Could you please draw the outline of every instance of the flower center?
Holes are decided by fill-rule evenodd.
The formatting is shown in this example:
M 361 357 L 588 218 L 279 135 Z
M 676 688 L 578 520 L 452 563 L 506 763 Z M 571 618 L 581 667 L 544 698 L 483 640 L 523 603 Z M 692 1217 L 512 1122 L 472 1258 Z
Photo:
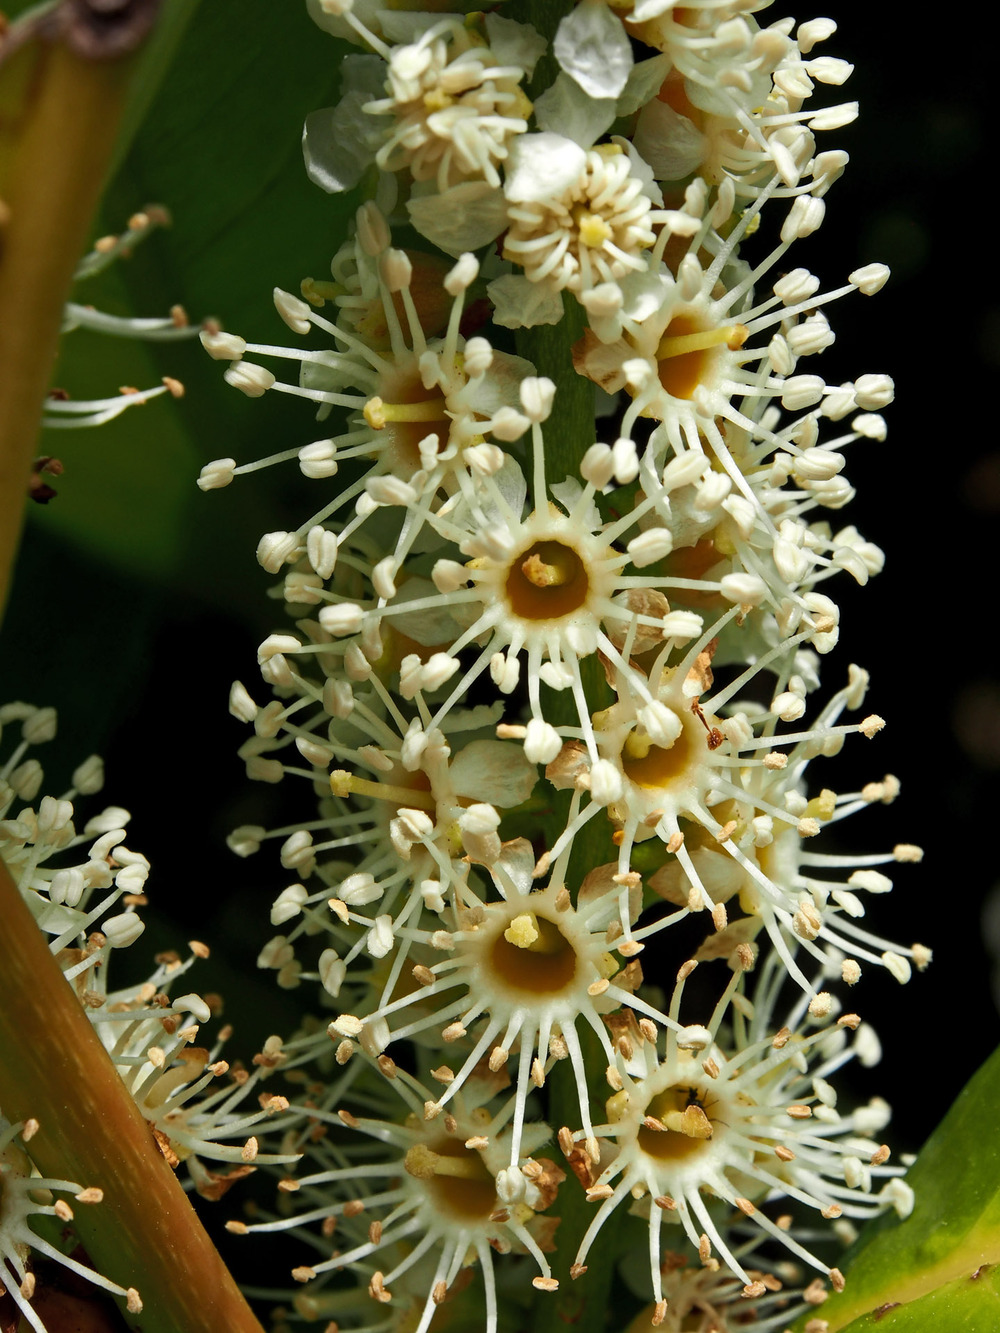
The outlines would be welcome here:
M 556 994 L 571 983 L 576 973 L 577 955 L 571 943 L 554 922 L 533 912 L 523 912 L 512 918 L 505 929 L 498 932 L 488 955 L 489 965 L 503 982 L 532 996 Z
M 463 1142 L 443 1137 L 434 1141 L 433 1145 L 418 1143 L 409 1149 L 404 1160 L 404 1168 L 409 1175 L 425 1183 L 432 1202 L 435 1206 L 460 1221 L 485 1221 L 496 1208 L 496 1183 L 478 1152 L 465 1147 Z
M 657 348 L 658 369 L 661 386 L 673 397 L 688 401 L 706 378 L 717 348 L 724 345 L 735 351 L 744 343 L 748 335 L 746 327 L 738 324 L 716 328 L 705 328 L 694 316 L 681 314 L 670 321 Z
M 523 619 L 541 621 L 561 618 L 581 609 L 586 603 L 590 582 L 584 563 L 575 550 L 559 541 L 543 540 L 534 543 L 517 555 L 510 565 L 506 579 L 506 592 L 512 611 Z
M 698 1085 L 674 1085 L 651 1098 L 646 1108 L 644 1122 L 638 1133 L 638 1146 L 649 1156 L 661 1161 L 678 1161 L 688 1158 L 700 1149 L 703 1144 L 712 1138 L 714 1130 L 711 1108 L 715 1100 L 710 1092 Z
M 576 226 L 580 244 L 592 248 L 600 248 L 605 242 L 613 237 L 613 229 L 606 219 L 597 212 L 592 212 L 582 203 L 575 206 L 572 211 L 573 220 Z
M 624 773 L 628 778 L 639 786 L 648 789 L 660 789 L 668 787 L 686 774 L 693 758 L 693 737 L 691 725 L 687 723 L 671 747 L 665 748 L 654 744 L 641 728 L 636 728 L 629 732 L 622 747 L 621 760 Z

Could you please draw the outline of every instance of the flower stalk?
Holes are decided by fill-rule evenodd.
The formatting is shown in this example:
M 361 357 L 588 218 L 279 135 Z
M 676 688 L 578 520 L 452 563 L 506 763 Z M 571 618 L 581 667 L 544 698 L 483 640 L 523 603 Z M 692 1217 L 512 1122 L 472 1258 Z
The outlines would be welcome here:
M 0 910 L 4 923 L 4 964 L 0 971 L 0 1082 L 3 1088 L 3 1112 L 12 1120 L 39 1122 L 31 1143 L 32 1156 L 44 1173 L 104 1190 L 100 1207 L 77 1209 L 74 1223 L 92 1261 L 102 1273 L 139 1292 L 143 1306 L 139 1325 L 145 1333 L 260 1333 L 260 1326 L 198 1218 L 51 952 L 4 864 L 0 860 Z

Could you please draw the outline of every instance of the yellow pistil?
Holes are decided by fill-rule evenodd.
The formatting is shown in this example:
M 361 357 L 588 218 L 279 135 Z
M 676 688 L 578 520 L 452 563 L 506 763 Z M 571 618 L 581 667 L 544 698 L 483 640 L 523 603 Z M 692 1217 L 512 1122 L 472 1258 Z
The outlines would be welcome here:
M 556 954 L 565 950 L 566 940 L 554 925 L 544 919 L 540 921 L 533 912 L 525 912 L 513 918 L 504 932 L 504 940 L 518 948 L 541 954 Z
M 526 579 L 536 587 L 543 588 L 562 586 L 573 578 L 577 571 L 577 562 L 573 564 L 571 557 L 575 554 L 568 548 L 564 548 L 555 543 L 546 543 L 547 549 L 555 552 L 555 559 L 550 562 L 544 561 L 538 551 L 534 551 L 521 565 L 521 571 Z M 559 558 L 561 552 L 565 552 L 565 558 Z
M 578 205 L 573 211 L 573 217 L 577 227 L 580 243 L 590 248 L 599 248 L 612 237 L 613 233 L 611 226 L 598 214 L 592 213 L 584 209 L 582 205 Z
M 444 1176 L 478 1181 L 482 1176 L 484 1168 L 481 1158 L 476 1153 L 460 1156 L 445 1156 L 436 1152 L 427 1145 L 418 1143 L 412 1146 L 406 1153 L 403 1165 L 407 1173 L 417 1179 L 430 1180 L 437 1176 Z
M 374 430 L 383 430 L 387 424 L 395 422 L 400 423 L 441 422 L 446 416 L 446 399 L 440 396 L 409 403 L 394 404 L 385 402 L 376 395 L 365 403 L 363 414 L 368 425 Z
M 510 943 L 521 949 L 530 949 L 537 945 L 540 938 L 537 919 L 533 913 L 524 913 L 514 918 L 504 932 L 504 938 Z
M 436 800 L 431 792 L 408 788 L 358 777 L 345 770 L 333 770 L 330 775 L 331 790 L 334 795 L 344 798 L 354 794 L 391 802 L 398 807 L 436 810 Z
M 623 747 L 623 752 L 629 759 L 641 760 L 647 757 L 653 745 L 652 740 L 644 730 L 637 727 L 630 731 L 626 737 Z
M 322 308 L 327 301 L 332 301 L 338 296 L 343 294 L 345 290 L 342 285 L 333 282 L 306 278 L 300 283 L 300 291 L 303 298 L 316 308 Z
M 715 329 L 691 332 L 679 335 L 665 335 L 659 343 L 656 354 L 659 361 L 700 351 L 705 351 L 723 345 L 734 351 L 743 345 L 749 335 L 749 329 L 740 323 Z
M 713 1132 L 712 1124 L 702 1108 L 692 1103 L 682 1111 L 672 1110 L 667 1112 L 659 1118 L 665 1129 L 696 1139 L 711 1139 Z
M 453 104 L 454 99 L 438 87 L 430 90 L 423 95 L 423 104 L 425 109 L 431 113 L 445 109 Z

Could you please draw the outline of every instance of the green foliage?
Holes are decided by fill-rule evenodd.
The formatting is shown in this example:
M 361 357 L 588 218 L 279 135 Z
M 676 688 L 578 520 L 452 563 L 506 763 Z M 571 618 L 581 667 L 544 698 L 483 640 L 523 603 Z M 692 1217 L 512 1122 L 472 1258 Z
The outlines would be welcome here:
M 829 1333 L 866 1331 L 920 1333 L 990 1333 L 1000 1326 L 999 1273 L 993 1266 L 1000 1262 L 1000 1145 L 995 1128 L 1000 1095 L 1000 1050 L 991 1057 L 960 1094 L 952 1108 L 930 1139 L 907 1177 L 917 1196 L 914 1210 L 905 1222 L 885 1216 L 865 1232 L 842 1266 L 848 1279 L 844 1292 L 833 1297 L 815 1314 L 828 1321 Z M 795 1328 L 804 1328 L 805 1318 Z
M 305 178 L 298 143 L 306 111 L 337 99 L 339 44 L 317 34 L 303 7 L 248 0 L 235 7 L 170 0 L 158 39 L 146 56 L 117 155 L 121 164 L 109 185 L 96 233 L 121 232 L 128 216 L 149 203 L 164 204 L 175 223 L 102 275 L 79 284 L 74 298 L 118 315 L 163 316 L 175 302 L 184 306 L 194 324 L 209 316 L 253 340 L 286 342 L 293 337 L 273 312 L 269 291 L 275 281 L 294 291 L 304 276 L 324 277 L 356 200 L 326 196 Z M 159 399 L 94 432 L 47 432 L 41 446 L 67 466 L 56 501 L 31 515 L 41 531 L 130 574 L 249 613 L 261 590 L 237 578 L 260 532 L 281 520 L 271 496 L 265 522 L 261 496 L 204 496 L 193 484 L 203 461 L 228 454 L 242 462 L 313 438 L 310 413 L 288 414 L 287 403 L 251 403 L 222 382 L 222 368 L 193 343 L 142 344 L 78 331 L 69 336 L 53 381 L 77 398 L 114 394 L 121 384 L 149 387 L 167 373 L 183 381 L 188 392 L 181 402 Z M 205 554 L 212 556 L 212 578 L 204 578 Z M 204 532 L 205 543 L 190 542 L 191 530 Z

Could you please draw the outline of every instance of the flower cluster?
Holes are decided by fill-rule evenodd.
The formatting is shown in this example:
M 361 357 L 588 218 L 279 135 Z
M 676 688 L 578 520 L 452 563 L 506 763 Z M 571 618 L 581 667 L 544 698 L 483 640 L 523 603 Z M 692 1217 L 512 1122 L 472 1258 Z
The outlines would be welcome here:
M 274 390 L 310 401 L 329 434 L 264 459 L 217 458 L 201 471 L 206 492 L 268 465 L 295 460 L 316 497 L 296 529 L 265 533 L 256 552 L 289 616 L 258 648 L 262 690 L 235 683 L 229 710 L 253 731 L 240 750 L 251 780 L 294 784 L 304 799 L 296 822 L 234 829 L 229 845 L 244 858 L 274 839 L 286 874 L 259 961 L 287 989 L 315 982 L 328 1016 L 289 1047 L 319 1070 L 298 1146 L 309 1165 L 281 1179 L 275 1217 L 230 1224 L 239 1233 L 293 1230 L 319 1257 L 295 1270 L 298 1315 L 359 1328 L 429 1328 L 442 1301 L 464 1299 L 467 1266 L 481 1269 L 488 1333 L 499 1328 L 498 1300 L 516 1287 L 526 1254 L 543 1293 L 587 1272 L 625 1202 L 648 1229 L 648 1265 L 626 1278 L 649 1304 L 645 1326 L 679 1328 L 692 1310 L 772 1329 L 806 1301 L 843 1282 L 827 1240 L 774 1210 L 777 1199 L 840 1224 L 913 1201 L 879 1136 L 889 1116 L 883 1101 L 842 1111 L 833 1079 L 850 1057 L 874 1064 L 879 1043 L 841 998 L 873 966 L 905 983 L 930 950 L 863 925 L 869 899 L 893 887 L 883 868 L 921 860 L 912 843 L 865 855 L 840 850 L 831 825 L 898 795 L 892 775 L 847 792 L 829 785 L 824 762 L 885 724 L 864 706 L 869 676 L 853 664 L 839 689 L 823 690 L 819 669 L 840 638 L 839 577 L 864 585 L 883 565 L 879 547 L 833 517 L 854 495 L 844 473 L 849 447 L 884 438 L 893 382 L 880 372 L 830 384 L 813 367 L 834 339 L 826 306 L 880 291 L 889 270 L 870 262 L 830 289 L 797 261 L 847 157 L 815 140 L 854 118 L 855 104 L 814 105 L 816 86 L 842 84 L 851 67 L 813 50 L 835 30 L 828 21 L 758 23 L 766 4 L 580 0 L 547 39 L 514 15 L 430 16 L 339 0 L 310 0 L 316 23 L 364 48 L 345 60 L 341 102 L 308 117 L 303 143 L 309 177 L 327 192 L 370 187 L 326 279 L 304 278 L 299 296 L 276 288 L 275 309 L 301 344 L 261 344 L 214 328 L 201 338 L 232 386 L 253 398 Z M 593 1206 L 576 1253 L 560 1255 L 558 1219 Z M 348 1268 L 387 1315 L 374 1323 L 336 1274 Z M 681 1000 L 696 963 L 727 972 Z M 539 1154 L 554 1138 L 565 1162 Z
M 112 805 L 90 818 L 78 834 L 74 802 L 100 792 L 104 782 L 103 762 L 92 755 L 73 771 L 70 788 L 60 796 L 41 795 L 46 777 L 35 750 L 57 736 L 56 709 L 15 702 L 0 707 L 0 857 L 48 941 L 65 979 L 107 1051 L 127 1093 L 145 1119 L 162 1154 L 174 1169 L 184 1163 L 189 1186 L 208 1199 L 217 1199 L 258 1165 L 289 1164 L 297 1154 L 259 1151 L 258 1134 L 295 1123 L 287 1098 L 260 1088 L 267 1075 L 291 1062 L 279 1037 L 271 1037 L 255 1059 L 252 1073 L 219 1057 L 231 1030 L 223 1029 L 211 1050 L 196 1044 L 201 1026 L 211 1020 L 220 1002 L 191 992 L 171 997 L 169 992 L 208 948 L 193 940 L 186 961 L 173 952 L 159 955 L 150 977 L 120 990 L 109 986 L 115 952 L 133 945 L 142 936 L 148 859 L 124 845 L 130 812 Z M 69 1228 L 73 1209 L 63 1198 L 53 1202 L 53 1190 L 86 1205 L 102 1201 L 101 1187 L 40 1178 L 28 1145 L 38 1123 L 10 1124 L 0 1116 L 0 1277 L 31 1329 L 45 1333 L 45 1324 L 30 1302 L 36 1285 L 29 1252 L 33 1250 L 127 1300 L 131 1313 L 143 1308 L 137 1291 L 125 1290 L 37 1235 L 28 1223 L 30 1216 L 55 1217 Z M 255 1109 L 245 1105 L 250 1094 L 258 1095 Z

